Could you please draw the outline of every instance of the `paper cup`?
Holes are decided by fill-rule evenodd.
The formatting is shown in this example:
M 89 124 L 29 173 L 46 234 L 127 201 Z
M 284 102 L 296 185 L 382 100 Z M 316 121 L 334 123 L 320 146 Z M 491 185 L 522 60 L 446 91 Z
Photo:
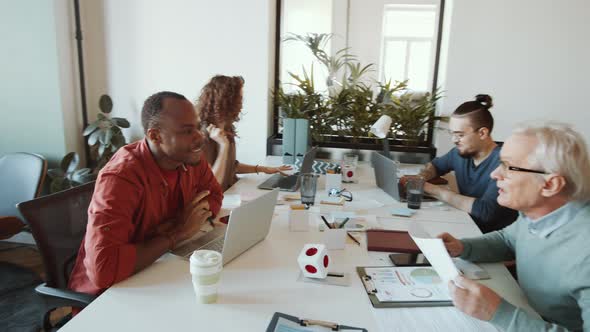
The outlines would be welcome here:
M 201 303 L 215 303 L 217 299 L 218 286 L 221 274 L 222 266 L 222 257 L 219 252 L 208 250 L 197 250 L 190 256 L 190 270 L 192 277 L 193 286 L 197 300 Z

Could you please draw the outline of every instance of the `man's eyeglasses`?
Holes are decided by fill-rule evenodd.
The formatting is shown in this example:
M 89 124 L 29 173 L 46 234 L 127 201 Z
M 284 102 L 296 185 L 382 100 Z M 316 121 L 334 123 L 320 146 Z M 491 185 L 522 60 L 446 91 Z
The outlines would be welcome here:
M 346 201 L 350 201 L 349 202 L 353 200 L 352 193 L 349 191 L 345 189 L 341 189 L 341 190 L 334 188 L 333 188 L 329 190 L 329 196 L 332 197 L 343 197 Z
M 508 165 L 505 161 L 501 161 L 500 163 L 500 167 L 503 173 L 505 174 L 508 170 L 512 171 L 523 172 L 533 173 L 540 174 L 551 174 L 544 171 L 528 169 L 526 168 L 517 167 Z
M 477 128 L 472 131 L 467 133 L 463 132 L 454 132 L 450 130 L 448 132 L 452 139 L 460 140 L 464 138 L 464 137 L 474 133 L 477 133 L 481 127 Z

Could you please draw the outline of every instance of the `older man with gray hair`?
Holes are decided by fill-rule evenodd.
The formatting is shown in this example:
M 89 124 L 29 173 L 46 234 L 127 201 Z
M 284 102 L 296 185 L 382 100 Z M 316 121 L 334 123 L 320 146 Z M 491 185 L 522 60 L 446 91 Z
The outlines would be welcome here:
M 502 148 L 500 155 L 501 164 L 491 175 L 496 181 L 499 189 L 498 204 L 520 211 L 516 222 L 506 228 L 475 238 L 458 240 L 447 233 L 440 235 L 450 255 L 477 262 L 492 262 L 510 260 L 515 258 L 519 283 L 532 307 L 542 316 L 543 320 L 537 319 L 522 309 L 511 304 L 487 287 L 460 276 L 448 284 L 455 307 L 467 314 L 489 322 L 506 331 L 537 331 L 590 330 L 590 197 L 590 163 L 587 148 L 581 135 L 567 125 L 558 123 L 549 123 L 541 126 L 522 126 L 515 129 Z

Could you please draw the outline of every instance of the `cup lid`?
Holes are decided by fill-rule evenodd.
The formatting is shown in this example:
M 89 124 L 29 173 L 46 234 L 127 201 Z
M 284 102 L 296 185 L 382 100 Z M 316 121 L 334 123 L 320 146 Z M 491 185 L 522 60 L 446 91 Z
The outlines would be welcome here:
M 219 252 L 211 250 L 196 250 L 190 257 L 190 264 L 195 266 L 202 267 L 210 267 L 220 265 L 222 261 L 222 256 Z

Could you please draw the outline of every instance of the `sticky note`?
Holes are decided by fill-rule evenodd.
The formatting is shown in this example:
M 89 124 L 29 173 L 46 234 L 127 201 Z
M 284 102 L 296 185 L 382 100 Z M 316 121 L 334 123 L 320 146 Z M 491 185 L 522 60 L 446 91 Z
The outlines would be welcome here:
M 407 217 L 410 217 L 417 211 L 407 208 L 396 208 L 390 211 L 392 215 Z

